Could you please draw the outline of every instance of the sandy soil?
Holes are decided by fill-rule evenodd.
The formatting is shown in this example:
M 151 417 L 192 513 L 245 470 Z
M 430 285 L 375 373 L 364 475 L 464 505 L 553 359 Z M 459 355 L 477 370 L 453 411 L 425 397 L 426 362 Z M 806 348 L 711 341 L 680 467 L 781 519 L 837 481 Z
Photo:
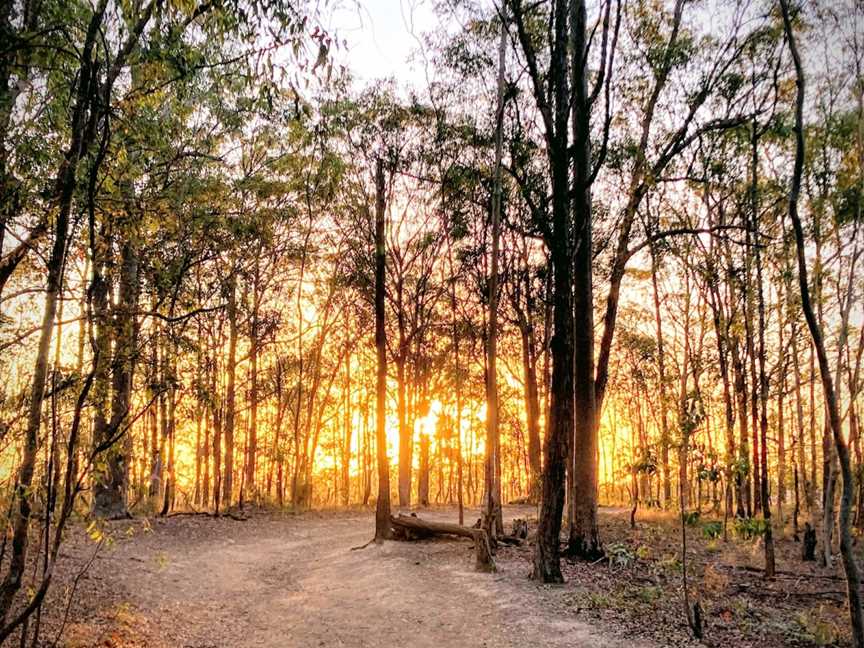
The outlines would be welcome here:
M 580 647 L 622 645 L 549 606 L 548 588 L 528 581 L 524 562 L 500 560 L 498 574 L 475 574 L 470 541 L 391 542 L 351 551 L 369 539 L 374 523 L 371 512 L 298 515 L 294 516 L 256 515 L 246 522 L 191 516 L 152 521 L 152 526 L 141 521 L 112 523 L 106 532 L 113 539 L 98 552 L 93 564 L 79 582 L 60 646 L 181 646 L 190 648 L 347 646 L 354 647 L 406 646 Z M 61 569 L 68 576 L 57 588 L 46 618 L 46 639 L 53 639 L 63 615 L 63 594 L 68 594 L 72 577 L 92 555 L 95 544 L 79 532 L 69 542 Z M 455 511 L 428 511 L 422 517 L 455 521 Z M 524 516 L 534 509 L 509 507 L 507 518 Z

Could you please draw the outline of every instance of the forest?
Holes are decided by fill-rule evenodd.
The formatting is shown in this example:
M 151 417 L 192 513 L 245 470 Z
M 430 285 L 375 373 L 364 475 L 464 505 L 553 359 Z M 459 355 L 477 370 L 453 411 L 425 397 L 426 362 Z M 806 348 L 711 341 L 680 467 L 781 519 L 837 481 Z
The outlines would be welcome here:
M 864 231 L 864 6 L 857 0 L 301 0 L 0 0 L 0 645 L 41 646 L 849 646 L 864 648 L 861 590 L 864 526 Z M 374 32 L 377 51 L 412 72 L 382 75 L 354 46 Z

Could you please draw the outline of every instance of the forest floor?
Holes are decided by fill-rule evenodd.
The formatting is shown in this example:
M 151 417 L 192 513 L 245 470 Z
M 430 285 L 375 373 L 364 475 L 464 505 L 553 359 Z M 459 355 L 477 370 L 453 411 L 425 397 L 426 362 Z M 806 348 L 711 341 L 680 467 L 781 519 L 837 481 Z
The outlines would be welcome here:
M 601 524 L 611 564 L 564 563 L 565 586 L 541 586 L 529 580 L 531 545 L 499 548 L 496 574 L 476 574 L 471 543 L 465 540 L 390 542 L 351 551 L 372 537 L 373 512 L 355 511 L 288 514 L 255 511 L 244 521 L 195 516 L 107 523 L 99 535 L 77 526 L 65 544 L 56 582 L 44 609 L 41 635 L 48 646 L 63 628 L 58 646 L 186 648 L 347 646 L 352 647 L 511 647 L 722 646 L 843 645 L 846 623 L 839 570 L 822 570 L 796 559 L 799 545 L 791 540 L 778 541 L 778 580 L 767 584 L 753 568 L 761 565 L 760 542 L 710 540 L 696 528 L 689 530 L 693 589 L 705 607 L 707 639 L 703 645 L 690 639 L 681 607 L 679 535 L 675 533 L 674 515 L 646 512 L 632 532 L 624 509 L 601 509 Z M 418 513 L 426 519 L 456 521 L 453 509 L 430 509 Z M 507 506 L 505 518 L 535 518 L 534 507 Z M 476 511 L 466 511 L 466 522 L 476 520 Z

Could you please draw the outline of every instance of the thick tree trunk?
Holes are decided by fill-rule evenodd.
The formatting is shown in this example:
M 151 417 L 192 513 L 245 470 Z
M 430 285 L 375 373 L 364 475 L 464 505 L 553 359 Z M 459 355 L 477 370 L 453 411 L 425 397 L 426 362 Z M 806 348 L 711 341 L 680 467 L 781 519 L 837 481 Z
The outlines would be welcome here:
M 568 0 L 555 0 L 552 9 L 553 42 L 550 61 L 549 82 L 553 99 L 553 114 L 547 127 L 548 153 L 552 187 L 552 235 L 548 241 L 553 275 L 553 336 L 551 342 L 552 368 L 549 417 L 545 446 L 545 465 L 536 543 L 533 561 L 533 578 L 543 582 L 563 582 L 560 566 L 560 531 L 565 499 L 565 472 L 568 467 L 574 427 L 573 334 L 571 227 L 568 140 L 568 119 L 570 111 L 567 56 L 568 44 Z
M 572 353 L 574 372 L 574 436 L 569 450 L 572 458 L 571 491 L 573 514 L 570 521 L 568 553 L 593 561 L 602 554 L 597 517 L 598 445 L 599 408 L 595 392 L 594 359 L 593 290 L 592 266 L 593 262 L 591 189 L 592 160 L 590 142 L 590 107 L 587 86 L 588 75 L 586 6 L 584 0 L 571 0 L 572 85 L 573 175 L 573 227 L 575 234 L 573 245 L 573 342 Z

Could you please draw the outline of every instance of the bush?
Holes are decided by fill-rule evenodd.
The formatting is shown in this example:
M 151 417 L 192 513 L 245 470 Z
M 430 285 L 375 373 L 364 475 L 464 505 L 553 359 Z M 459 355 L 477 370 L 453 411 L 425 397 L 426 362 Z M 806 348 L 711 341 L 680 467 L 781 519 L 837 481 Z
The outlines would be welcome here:
M 624 543 L 611 543 L 606 548 L 606 553 L 610 566 L 614 566 L 627 567 L 633 563 L 636 557 Z
M 722 523 L 718 521 L 705 521 L 702 526 L 702 532 L 705 538 L 710 540 L 719 538 L 722 533 Z
M 765 520 L 758 518 L 749 517 L 751 518 L 737 518 L 734 524 L 734 532 L 736 536 L 743 540 L 751 540 L 764 535 L 767 527 Z
M 700 518 L 700 511 L 686 511 L 682 513 L 682 519 L 683 523 L 687 526 L 695 526 L 699 522 Z

